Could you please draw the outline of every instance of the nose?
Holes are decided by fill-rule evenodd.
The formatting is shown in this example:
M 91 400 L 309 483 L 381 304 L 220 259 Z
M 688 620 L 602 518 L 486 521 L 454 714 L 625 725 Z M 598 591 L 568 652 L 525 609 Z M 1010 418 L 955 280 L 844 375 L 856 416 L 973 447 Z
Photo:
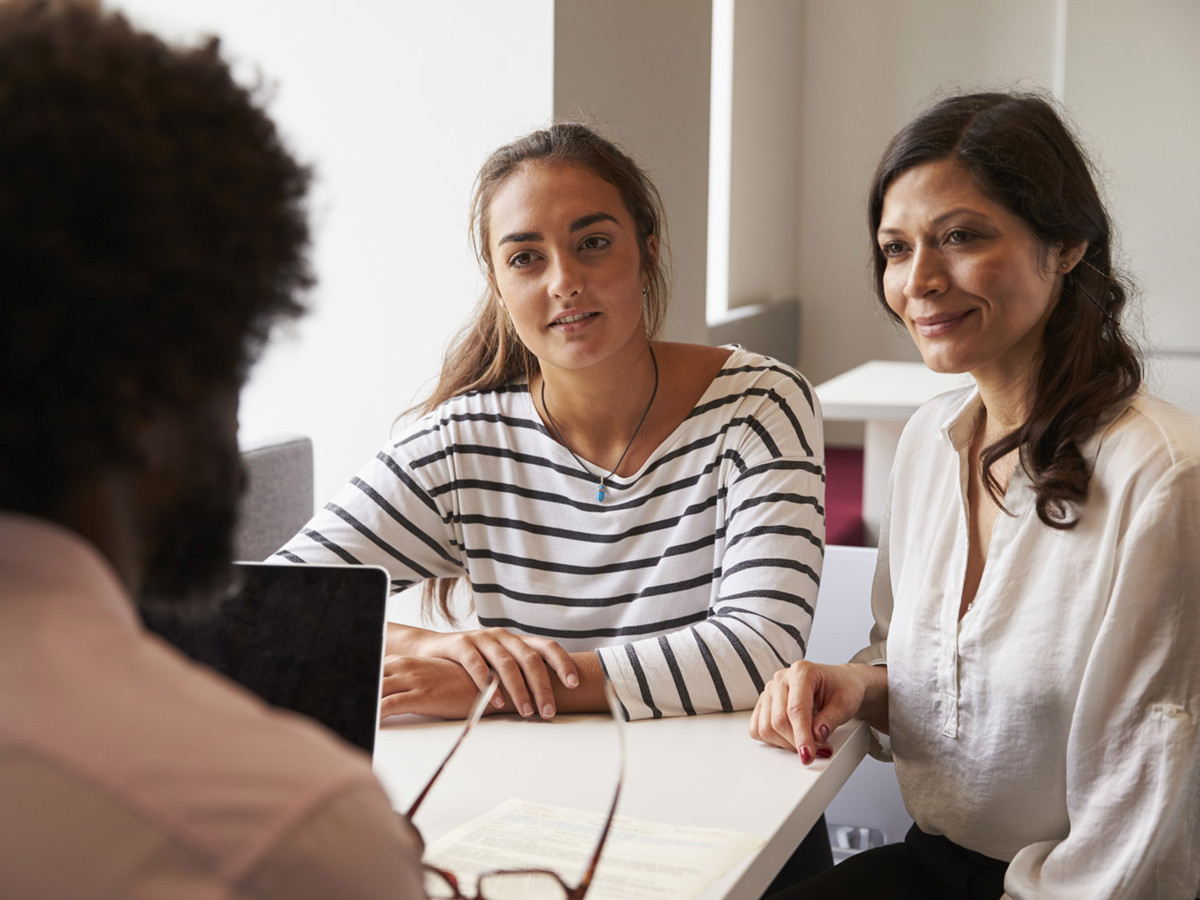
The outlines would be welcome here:
M 558 255 L 552 264 L 549 288 L 552 297 L 556 299 L 569 299 L 577 296 L 582 292 L 584 284 L 582 268 L 578 265 L 569 256 Z
M 925 298 L 934 296 L 946 290 L 948 283 L 948 277 L 941 254 L 934 248 L 919 246 L 913 251 L 905 287 L 905 294 L 911 298 Z

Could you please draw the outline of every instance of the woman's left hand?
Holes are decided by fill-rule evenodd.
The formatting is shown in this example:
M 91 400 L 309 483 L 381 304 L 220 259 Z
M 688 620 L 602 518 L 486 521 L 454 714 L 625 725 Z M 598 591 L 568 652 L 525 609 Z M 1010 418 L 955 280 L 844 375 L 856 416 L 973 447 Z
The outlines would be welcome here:
M 548 638 L 516 634 L 501 628 L 485 628 L 467 631 L 442 633 L 408 626 L 393 626 L 389 629 L 388 652 L 400 656 L 437 657 L 455 662 L 465 670 L 478 689 L 483 689 L 492 670 L 499 676 L 501 686 L 516 710 L 525 718 L 538 714 L 549 720 L 558 711 L 552 676 L 556 675 L 563 686 L 572 692 L 580 683 L 580 673 L 574 660 L 558 643 Z
M 480 691 L 468 673 L 456 662 L 434 657 L 392 656 L 385 657 L 381 712 L 381 719 L 391 715 L 412 714 L 449 719 L 466 718 Z

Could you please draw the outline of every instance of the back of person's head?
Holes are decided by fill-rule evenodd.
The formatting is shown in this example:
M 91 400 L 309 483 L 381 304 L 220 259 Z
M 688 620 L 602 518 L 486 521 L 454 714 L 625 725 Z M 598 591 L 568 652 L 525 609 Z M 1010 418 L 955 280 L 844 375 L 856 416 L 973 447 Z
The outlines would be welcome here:
M 173 47 L 91 4 L 0 3 L 0 382 L 0 507 L 52 517 L 76 486 L 106 467 L 136 467 L 142 454 L 134 438 L 134 420 L 155 409 L 199 410 L 217 390 L 236 391 L 276 319 L 301 312 L 297 296 L 311 284 L 305 199 L 311 175 L 288 154 L 258 100 L 232 78 L 215 39 L 191 49 Z
M 503 185 L 516 173 L 529 165 L 564 165 L 582 167 L 615 187 L 634 222 L 647 289 L 642 309 L 649 338 L 656 338 L 665 320 L 670 293 L 669 254 L 665 210 L 658 190 L 642 167 L 619 147 L 589 127 L 576 123 L 560 123 L 525 135 L 495 150 L 482 165 L 475 183 L 470 215 L 471 237 L 481 268 L 490 282 L 466 326 L 451 343 L 437 387 L 419 409 L 428 412 L 447 399 L 469 391 L 494 388 L 537 371 L 537 361 L 521 343 L 490 285 L 492 266 L 489 249 L 491 202 Z M 658 242 L 658 253 L 651 251 L 651 236 Z
M 1077 448 L 1101 417 L 1136 391 L 1141 382 L 1140 361 L 1120 322 L 1130 292 L 1124 277 L 1114 266 L 1113 229 L 1085 154 L 1051 101 L 1038 94 L 992 92 L 959 95 L 940 100 L 904 127 L 890 142 L 877 168 L 870 191 L 868 212 L 877 297 L 892 316 L 883 294 L 883 275 L 888 261 L 875 241 L 888 188 L 905 172 L 928 163 L 954 160 L 969 172 L 979 190 L 1023 220 L 1044 250 L 1088 243 L 1081 261 L 1063 279 L 1062 289 L 1044 332 L 1045 353 L 1035 382 L 1029 417 L 1023 427 L 985 452 L 985 463 L 1019 446 L 1038 493 L 1038 512 L 1044 522 L 1055 527 L 1070 527 L 1075 520 L 1070 508 L 1085 498 L 1089 475 Z

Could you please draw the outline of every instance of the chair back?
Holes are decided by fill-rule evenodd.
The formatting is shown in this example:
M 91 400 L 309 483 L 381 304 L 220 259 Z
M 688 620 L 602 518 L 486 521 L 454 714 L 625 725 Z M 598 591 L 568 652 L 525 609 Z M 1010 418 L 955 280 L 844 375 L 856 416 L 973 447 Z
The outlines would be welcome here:
M 871 591 L 878 550 L 872 547 L 828 545 L 825 551 L 815 616 L 809 642 L 809 651 L 806 658 L 815 662 L 834 664 L 844 663 L 868 644 L 873 621 L 870 605 Z
M 267 558 L 300 530 L 313 514 L 314 496 L 313 451 L 311 438 L 299 436 L 283 436 L 243 446 L 241 454 L 247 480 L 241 503 L 234 544 L 235 558 L 239 560 L 259 561 Z

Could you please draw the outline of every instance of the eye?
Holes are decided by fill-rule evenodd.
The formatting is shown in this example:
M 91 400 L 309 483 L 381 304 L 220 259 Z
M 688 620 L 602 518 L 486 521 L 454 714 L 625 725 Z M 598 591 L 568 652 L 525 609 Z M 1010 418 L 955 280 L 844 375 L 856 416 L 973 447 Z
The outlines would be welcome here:
M 524 268 L 532 264 L 534 257 L 533 253 L 529 251 L 519 251 L 508 258 L 507 263 L 508 267 L 516 269 Z
M 581 250 L 590 251 L 598 251 L 603 250 L 610 246 L 612 242 L 609 238 L 599 235 L 589 235 L 582 240 L 579 245 Z
M 880 245 L 880 249 L 885 258 L 894 258 L 900 256 L 906 251 L 906 247 L 902 242 L 896 241 L 890 241 Z
M 975 239 L 975 234 L 963 229 L 953 229 L 946 234 L 946 242 L 953 244 L 960 244 L 969 242 Z

